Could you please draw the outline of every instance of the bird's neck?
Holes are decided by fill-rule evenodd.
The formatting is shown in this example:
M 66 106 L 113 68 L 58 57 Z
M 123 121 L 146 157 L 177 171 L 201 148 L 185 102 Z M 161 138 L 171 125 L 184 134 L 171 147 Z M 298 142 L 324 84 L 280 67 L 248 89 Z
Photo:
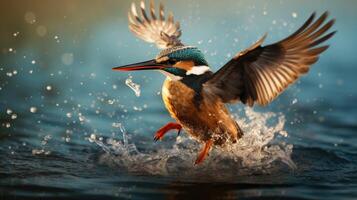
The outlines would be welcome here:
M 199 93 L 200 92 L 202 88 L 202 84 L 206 82 L 213 74 L 211 71 L 207 71 L 202 74 L 198 75 L 193 74 L 186 76 L 179 80 L 179 81 L 183 83 L 187 86 Z

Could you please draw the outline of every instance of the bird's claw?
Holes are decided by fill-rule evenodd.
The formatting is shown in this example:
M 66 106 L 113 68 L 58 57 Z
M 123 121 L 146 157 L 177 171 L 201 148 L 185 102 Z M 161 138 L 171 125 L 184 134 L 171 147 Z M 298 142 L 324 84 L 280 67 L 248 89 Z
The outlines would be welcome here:
M 161 139 L 159 136 L 155 135 L 154 137 L 154 141 L 157 142 L 158 140 L 162 140 Z
M 182 127 L 181 125 L 177 123 L 171 123 L 173 122 L 169 123 L 161 128 L 157 131 L 154 137 L 154 140 L 155 142 L 162 139 L 165 134 L 169 131 L 173 129 L 177 129 L 178 131 L 178 135 L 180 135 Z
M 177 136 L 180 136 L 182 128 L 178 130 Z
M 206 142 L 204 146 L 196 159 L 194 164 L 195 166 L 203 162 L 204 159 L 206 158 L 210 151 L 213 144 L 213 140 L 210 140 L 206 141 Z

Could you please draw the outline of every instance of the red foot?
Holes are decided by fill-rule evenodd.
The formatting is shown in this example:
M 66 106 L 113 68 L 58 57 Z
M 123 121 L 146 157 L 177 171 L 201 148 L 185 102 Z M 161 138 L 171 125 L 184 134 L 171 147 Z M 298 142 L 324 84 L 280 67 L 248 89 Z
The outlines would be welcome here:
M 197 165 L 203 162 L 203 161 L 206 157 L 210 151 L 211 147 L 213 143 L 213 141 L 212 140 L 208 140 L 208 142 L 207 140 L 203 149 L 202 149 L 195 162 L 195 165 Z
M 180 134 L 182 127 L 180 124 L 171 122 L 167 124 L 158 130 L 155 135 L 154 140 L 157 141 L 162 139 L 165 134 L 169 131 L 173 129 L 177 129 L 178 131 L 178 135 Z

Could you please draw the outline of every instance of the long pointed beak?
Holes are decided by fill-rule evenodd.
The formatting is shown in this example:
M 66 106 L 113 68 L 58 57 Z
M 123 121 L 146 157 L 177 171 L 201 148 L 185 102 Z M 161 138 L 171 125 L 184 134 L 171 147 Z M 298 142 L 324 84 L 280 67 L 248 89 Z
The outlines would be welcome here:
M 144 70 L 153 70 L 162 69 L 166 67 L 161 64 L 156 63 L 155 59 L 152 60 L 146 61 L 138 63 L 128 65 L 112 68 L 113 70 L 124 71 Z

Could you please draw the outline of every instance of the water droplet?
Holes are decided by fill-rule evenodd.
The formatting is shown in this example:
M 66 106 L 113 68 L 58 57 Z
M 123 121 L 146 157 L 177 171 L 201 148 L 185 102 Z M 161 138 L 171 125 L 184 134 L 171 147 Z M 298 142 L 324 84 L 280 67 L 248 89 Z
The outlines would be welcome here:
M 47 85 L 49 86 L 46 86 L 46 90 L 48 91 L 52 90 L 52 86 L 51 85 Z
M 37 33 L 40 37 L 44 37 L 47 33 L 47 28 L 45 26 L 41 25 L 37 27 L 36 30 Z
M 33 60 L 32 59 L 31 64 L 36 64 L 36 62 L 37 61 Z
M 325 117 L 321 116 L 318 118 L 319 122 L 324 122 L 325 121 Z
M 52 135 L 46 135 L 44 138 L 45 141 L 47 141 L 51 139 L 52 139 Z
M 90 142 L 94 142 L 96 139 L 96 135 L 95 134 L 91 134 L 89 138 L 88 138 Z
M 141 107 L 133 106 L 133 109 L 136 111 L 142 111 L 142 108 Z
M 32 152 L 33 155 L 42 155 L 40 154 L 48 155 L 52 152 L 48 151 L 43 150 L 45 149 L 33 149 Z
M 32 152 L 33 155 L 39 155 L 44 153 L 44 150 L 43 149 L 37 150 L 39 149 L 33 149 Z
M 30 24 L 34 24 L 36 21 L 36 17 L 34 13 L 32 12 L 26 12 L 24 17 L 26 22 Z
M 114 122 L 113 124 L 112 122 L 112 127 L 116 128 L 120 128 L 121 127 L 121 123 L 118 123 Z
M 73 53 L 65 53 L 63 54 L 61 59 L 63 64 L 68 65 L 72 65 L 74 60 L 74 56 Z
M 296 104 L 298 101 L 296 97 L 292 102 L 292 104 Z
M 11 120 L 12 118 L 13 120 L 17 118 L 17 114 L 12 114 L 11 116 Z
M 72 116 L 72 113 L 68 112 L 67 114 L 66 112 L 66 116 L 69 118 L 73 117 Z
M 10 115 L 14 112 L 10 109 L 7 109 L 6 112 L 9 116 Z
M 56 42 L 56 43 L 60 43 L 60 41 L 59 36 L 55 35 L 54 38 Z
M 297 18 L 298 16 L 299 15 L 295 12 L 293 12 L 292 15 L 293 18 Z
M 132 81 L 132 77 L 130 76 L 126 79 L 125 84 L 129 87 L 134 91 L 136 96 L 139 97 L 141 93 L 140 86 L 140 85 L 135 83 Z
M 79 121 L 82 122 L 86 121 L 85 120 L 85 117 L 81 115 L 79 117 Z

